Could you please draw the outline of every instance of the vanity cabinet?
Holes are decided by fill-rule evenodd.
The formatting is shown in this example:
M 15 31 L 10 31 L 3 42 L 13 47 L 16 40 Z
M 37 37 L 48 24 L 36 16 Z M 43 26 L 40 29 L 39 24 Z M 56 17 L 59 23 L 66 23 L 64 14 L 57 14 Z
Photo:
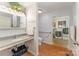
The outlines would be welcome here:
M 13 48 L 10 48 L 0 51 L 0 56 L 11 56 L 12 54 L 11 49 Z
M 34 47 L 32 46 L 33 44 L 33 39 L 35 39 L 31 36 L 21 36 L 19 37 L 15 38 L 17 39 L 6 39 L 5 41 L 5 39 L 1 41 L 0 42 L 0 56 L 12 56 L 13 54 L 11 50 L 14 48 L 16 48 L 22 45 L 26 45 L 24 46 L 29 47 L 28 50 L 28 51 L 32 51 L 30 50 Z M 1 44 L 4 43 L 6 44 Z

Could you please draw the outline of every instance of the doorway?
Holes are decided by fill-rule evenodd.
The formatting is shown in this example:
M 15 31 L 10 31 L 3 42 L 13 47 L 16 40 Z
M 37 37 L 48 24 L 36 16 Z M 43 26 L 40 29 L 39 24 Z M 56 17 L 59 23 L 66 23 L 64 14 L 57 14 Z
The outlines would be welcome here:
M 53 24 L 52 22 L 53 26 L 53 43 L 56 45 L 62 46 L 63 47 L 68 48 L 69 40 L 69 16 L 57 16 L 59 17 L 55 16 L 57 17 L 53 17 Z

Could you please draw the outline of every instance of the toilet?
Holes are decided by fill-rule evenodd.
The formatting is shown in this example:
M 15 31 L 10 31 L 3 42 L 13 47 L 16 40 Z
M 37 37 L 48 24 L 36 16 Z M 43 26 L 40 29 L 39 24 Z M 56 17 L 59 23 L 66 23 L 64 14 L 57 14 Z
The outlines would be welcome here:
M 43 44 L 42 43 L 42 38 L 40 36 L 38 40 L 39 45 Z

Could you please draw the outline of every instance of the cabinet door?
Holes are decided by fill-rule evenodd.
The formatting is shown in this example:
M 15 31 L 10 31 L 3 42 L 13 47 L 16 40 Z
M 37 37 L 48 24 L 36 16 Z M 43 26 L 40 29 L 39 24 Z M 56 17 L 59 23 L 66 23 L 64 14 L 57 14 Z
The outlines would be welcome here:
M 11 56 L 12 55 L 11 48 L 7 49 L 6 49 L 2 51 L 0 51 L 0 56 Z

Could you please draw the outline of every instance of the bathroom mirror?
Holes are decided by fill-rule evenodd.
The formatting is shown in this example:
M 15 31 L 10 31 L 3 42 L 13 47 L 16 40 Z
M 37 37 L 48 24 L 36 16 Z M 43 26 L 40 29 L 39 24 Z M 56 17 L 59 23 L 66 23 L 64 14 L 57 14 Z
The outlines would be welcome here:
M 10 28 L 12 23 L 12 15 L 7 13 L 1 12 L 0 13 L 0 28 Z
M 25 17 L 23 17 L 11 14 L 3 12 L 0 12 L 0 29 L 13 28 L 25 28 L 26 23 L 25 19 L 26 21 Z

